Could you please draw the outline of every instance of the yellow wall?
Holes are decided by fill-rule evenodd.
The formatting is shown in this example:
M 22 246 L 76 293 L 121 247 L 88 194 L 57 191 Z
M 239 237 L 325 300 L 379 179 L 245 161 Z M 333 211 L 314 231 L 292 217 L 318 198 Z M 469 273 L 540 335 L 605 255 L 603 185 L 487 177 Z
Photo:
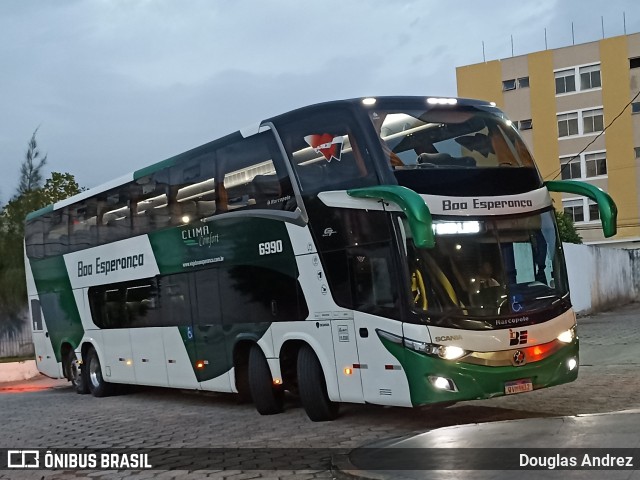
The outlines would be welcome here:
M 540 172 L 544 180 L 551 180 L 559 174 L 559 161 L 558 138 L 555 92 L 555 81 L 553 71 L 553 51 L 543 51 L 528 55 L 528 67 L 530 82 L 531 109 L 533 125 L 533 153 Z M 556 204 L 556 208 L 561 208 L 561 204 Z M 558 194 L 557 199 L 561 199 Z
M 495 102 L 499 108 L 503 108 L 504 103 L 503 99 L 501 67 L 500 61 L 496 60 L 488 62 L 456 68 L 457 86 L 458 96 L 461 97 L 479 99 Z
M 615 238 L 619 239 L 623 237 L 636 236 L 640 234 L 640 228 L 631 226 L 625 228 L 625 224 L 637 224 L 639 215 L 638 200 L 638 187 L 636 183 L 636 170 L 634 157 L 632 121 L 629 107 L 605 133 L 605 139 L 607 155 L 608 183 L 609 190 L 618 208 L 618 234 Z M 629 62 L 627 54 L 627 36 L 619 36 L 600 41 L 600 48 L 603 104 L 604 108 L 604 125 L 608 125 L 622 110 L 630 102 L 629 77 Z

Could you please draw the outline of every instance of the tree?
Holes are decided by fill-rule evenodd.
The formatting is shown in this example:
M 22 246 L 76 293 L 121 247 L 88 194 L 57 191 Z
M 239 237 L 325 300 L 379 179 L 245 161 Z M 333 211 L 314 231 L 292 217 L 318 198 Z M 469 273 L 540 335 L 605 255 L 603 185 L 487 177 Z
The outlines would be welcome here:
M 28 148 L 20 170 L 20 180 L 17 193 L 21 195 L 40 187 L 42 183 L 42 175 L 41 171 L 47 160 L 47 154 L 40 158 L 40 152 L 37 145 L 36 137 L 39 127 L 33 132 L 31 139 L 28 143 Z
M 0 213 L 0 337 L 8 332 L 15 331 L 22 325 L 22 314 L 27 304 L 24 256 L 23 249 L 24 225 L 26 214 L 67 198 L 82 191 L 75 180 L 74 176 L 68 173 L 53 172 L 42 187 L 28 190 L 16 196 L 6 204 Z
M 557 222 L 560 239 L 562 242 L 578 244 L 582 244 L 582 239 L 578 233 L 576 229 L 572 219 L 566 213 L 559 211 L 555 210 L 556 220 Z

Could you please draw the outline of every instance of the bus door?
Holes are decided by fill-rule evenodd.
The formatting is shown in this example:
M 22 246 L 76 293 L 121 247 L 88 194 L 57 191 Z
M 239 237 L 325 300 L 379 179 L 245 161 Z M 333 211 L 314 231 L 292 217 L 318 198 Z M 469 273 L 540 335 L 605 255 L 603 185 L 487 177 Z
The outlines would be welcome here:
M 386 332 L 402 339 L 402 326 L 400 308 L 399 280 L 395 266 L 389 224 L 390 218 L 386 213 L 384 225 L 376 221 L 376 241 L 371 243 L 357 243 L 347 249 L 347 257 L 351 287 L 351 293 L 354 310 L 354 332 L 356 336 L 364 398 L 366 402 L 378 404 L 411 406 L 406 376 L 397 358 L 392 355 L 382 342 L 381 337 Z
M 160 281 L 160 293 L 162 305 L 163 322 L 165 326 L 162 330 L 162 337 L 165 353 L 168 382 L 169 387 L 180 388 L 197 389 L 199 385 L 195 374 L 196 369 L 195 362 L 196 358 L 191 308 L 192 301 L 188 274 L 165 275 Z
M 214 268 L 195 272 L 191 277 L 192 281 L 191 291 L 194 296 L 192 303 L 193 325 L 193 337 L 196 359 L 195 365 L 197 378 L 201 389 L 226 392 L 231 392 L 230 373 L 231 366 L 222 325 L 219 289 L 219 270 Z
M 136 383 L 145 385 L 166 386 L 168 381 L 167 366 L 163 341 L 163 328 L 157 325 L 161 313 L 158 308 L 158 289 L 156 281 L 151 280 L 131 285 L 126 289 L 125 303 L 129 321 L 131 346 L 136 379 Z
M 45 324 L 40 301 L 34 297 L 30 300 L 30 304 L 33 334 L 33 339 L 37 364 L 39 371 L 50 377 L 55 378 L 61 377 L 61 369 L 60 365 L 56 360 L 50 337 Z

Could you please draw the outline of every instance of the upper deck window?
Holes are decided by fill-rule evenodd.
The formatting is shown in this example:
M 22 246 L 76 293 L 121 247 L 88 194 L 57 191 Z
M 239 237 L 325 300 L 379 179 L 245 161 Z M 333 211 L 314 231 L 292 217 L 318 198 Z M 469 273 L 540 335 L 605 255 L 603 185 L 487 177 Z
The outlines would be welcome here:
M 361 134 L 351 113 L 345 110 L 335 110 L 328 112 L 319 112 L 315 114 L 308 114 L 288 123 L 276 126 L 298 177 L 303 194 L 316 193 L 320 191 L 371 185 L 376 181 L 374 169 L 366 149 L 362 148 L 360 143 Z

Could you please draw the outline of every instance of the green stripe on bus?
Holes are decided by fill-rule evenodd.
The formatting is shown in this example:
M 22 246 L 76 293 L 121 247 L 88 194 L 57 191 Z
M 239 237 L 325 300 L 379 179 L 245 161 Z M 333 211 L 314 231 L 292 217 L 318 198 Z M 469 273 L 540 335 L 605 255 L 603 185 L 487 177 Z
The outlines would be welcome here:
M 26 221 L 28 221 L 46 214 L 52 212 L 54 208 L 53 204 L 46 206 L 38 210 L 28 213 L 26 217 Z
M 57 256 L 41 260 L 30 260 L 31 267 L 45 321 L 55 356 L 58 362 L 62 361 L 60 347 L 63 342 L 69 342 L 73 348 L 77 347 L 84 334 L 84 330 L 78 308 L 67 272 L 63 256 Z

